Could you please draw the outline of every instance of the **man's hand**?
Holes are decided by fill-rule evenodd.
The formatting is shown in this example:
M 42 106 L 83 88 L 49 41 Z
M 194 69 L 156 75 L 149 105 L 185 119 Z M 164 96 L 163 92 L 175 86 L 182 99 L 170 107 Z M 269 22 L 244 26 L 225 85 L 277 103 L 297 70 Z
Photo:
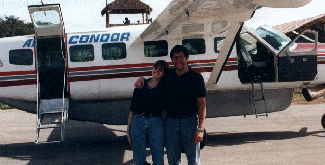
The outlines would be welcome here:
M 135 87 L 136 88 L 140 88 L 141 90 L 144 85 L 144 82 L 145 78 L 141 77 L 139 77 L 137 81 L 136 81 L 134 85 Z
M 195 144 L 200 142 L 203 141 L 204 133 L 204 131 L 198 130 L 197 129 L 194 135 L 194 142 Z

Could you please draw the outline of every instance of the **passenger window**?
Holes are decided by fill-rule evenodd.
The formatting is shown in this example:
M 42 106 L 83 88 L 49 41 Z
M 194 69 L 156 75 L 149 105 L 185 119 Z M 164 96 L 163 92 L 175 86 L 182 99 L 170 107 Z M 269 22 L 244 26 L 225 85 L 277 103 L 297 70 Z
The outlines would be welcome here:
M 220 53 L 220 50 L 225 38 L 226 37 L 218 37 L 214 38 L 214 49 L 215 53 Z
M 18 49 L 16 50 L 10 50 L 9 53 L 9 63 L 13 65 L 32 65 L 33 63 L 33 51 L 30 49 Z
M 125 43 L 107 43 L 102 45 L 102 56 L 103 60 L 117 60 L 126 58 L 126 47 Z
M 159 41 L 148 41 L 144 42 L 144 51 L 145 57 L 156 57 L 167 56 L 168 54 L 168 45 L 167 41 L 163 40 Z
M 205 40 L 200 38 L 198 39 L 184 39 L 182 40 L 182 44 L 186 47 L 187 47 L 188 50 L 190 55 L 203 54 L 205 54 L 206 50 L 205 44 Z
M 69 50 L 70 56 L 70 61 L 73 62 L 84 62 L 93 61 L 94 59 L 94 49 L 93 45 L 74 45 L 76 46 L 71 46 Z

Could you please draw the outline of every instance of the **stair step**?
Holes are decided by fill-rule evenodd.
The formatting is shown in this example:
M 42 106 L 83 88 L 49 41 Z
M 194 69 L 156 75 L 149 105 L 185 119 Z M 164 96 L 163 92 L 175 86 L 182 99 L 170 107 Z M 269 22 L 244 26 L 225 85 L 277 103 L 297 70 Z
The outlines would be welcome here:
M 259 76 L 255 76 L 254 79 L 255 80 L 251 82 L 253 90 L 254 105 L 256 118 L 259 116 L 264 116 L 268 117 L 266 102 L 263 86 L 261 79 Z M 261 87 L 261 99 L 256 99 L 255 93 L 256 93 L 254 86 L 254 81 L 258 81 L 260 83 Z M 265 109 L 266 113 L 265 111 L 265 114 L 258 114 L 258 111 L 256 107 L 256 102 L 258 102 L 259 101 L 264 101 Z
M 41 126 L 37 128 L 39 129 L 43 129 L 56 128 L 61 128 L 63 126 Z
M 59 143 L 62 141 L 39 141 L 35 140 L 35 143 L 38 144 L 46 144 L 55 143 Z

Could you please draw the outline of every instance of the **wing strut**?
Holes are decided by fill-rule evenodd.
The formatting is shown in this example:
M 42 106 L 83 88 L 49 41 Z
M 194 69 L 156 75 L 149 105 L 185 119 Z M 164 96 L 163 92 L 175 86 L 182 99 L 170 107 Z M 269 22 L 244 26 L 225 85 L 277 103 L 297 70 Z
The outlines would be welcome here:
M 206 85 L 207 90 L 210 91 L 215 91 L 217 88 L 217 84 L 221 75 L 222 71 L 222 70 L 225 66 L 230 55 L 233 49 L 233 47 L 235 43 L 235 37 L 240 34 L 240 31 L 243 25 L 244 24 L 239 22 L 237 23 L 232 23 L 229 29 L 228 34 L 223 44 L 216 62 L 208 81 Z M 228 52 L 227 54 L 224 52 Z
M 244 24 L 245 23 L 241 23 L 240 27 L 235 37 L 235 39 L 234 39 L 232 44 L 229 50 L 226 58 L 221 68 L 217 78 L 215 82 L 216 83 L 218 83 L 219 79 L 221 75 L 222 71 L 227 63 L 227 62 L 232 51 L 236 41 L 240 36 L 240 33 Z
M 232 22 L 232 23 L 229 29 L 228 34 L 222 46 L 221 50 L 214 67 L 212 72 L 210 76 L 207 84 L 206 87 L 208 91 L 216 91 L 217 88 L 217 84 L 219 80 L 223 69 L 227 63 L 227 62 L 235 44 L 237 38 L 240 37 L 240 33 L 244 24 L 244 22 Z M 251 17 L 252 18 L 253 17 L 257 8 L 252 12 Z M 223 53 L 227 51 L 228 49 L 228 51 L 227 55 L 224 54 L 226 53 Z M 235 34 L 237 35 L 232 35 Z M 214 80 L 215 78 L 215 82 Z

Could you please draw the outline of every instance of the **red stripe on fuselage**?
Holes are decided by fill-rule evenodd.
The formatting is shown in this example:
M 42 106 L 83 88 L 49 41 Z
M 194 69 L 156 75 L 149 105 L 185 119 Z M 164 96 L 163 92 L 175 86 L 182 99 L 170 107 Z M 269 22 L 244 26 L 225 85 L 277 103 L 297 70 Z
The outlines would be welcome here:
M 81 76 L 69 77 L 69 82 L 88 81 L 104 79 L 108 79 L 123 78 L 134 77 L 147 76 L 151 76 L 152 72 L 151 71 L 148 71 L 144 72 L 135 72 L 125 73 L 111 74 L 93 75 L 85 76 Z M 214 67 L 202 67 L 198 68 L 191 68 L 197 72 L 201 73 L 202 72 L 212 72 L 213 68 Z M 238 70 L 238 66 L 236 65 L 231 65 L 229 66 L 225 66 L 225 69 L 224 67 L 223 71 L 227 71 Z
M 124 78 L 133 77 L 147 76 L 151 76 L 152 72 L 150 71 L 146 72 L 137 72 L 127 73 L 111 74 L 95 75 L 85 76 L 81 76 L 71 77 L 69 78 L 69 82 L 89 81 L 95 80 L 106 79 Z
M 32 85 L 37 83 L 36 78 L 35 79 L 16 80 L 10 81 L 0 81 L 0 87 L 6 87 L 15 86 Z M 34 74 L 35 76 L 36 77 L 36 73 L 38 72 L 34 71 L 13 71 L 11 72 L 0 72 L 0 76 L 18 76 L 29 75 Z
M 114 73 L 95 75 L 89 75 L 69 77 L 69 82 L 88 81 L 103 79 L 104 79 L 126 78 L 130 77 L 151 76 L 151 71 L 146 71 L 142 72 L 136 72 L 122 73 L 118 73 L 114 74 Z M 69 68 L 68 71 L 68 75 L 72 72 L 83 72 L 99 70 L 112 69 L 128 69 L 132 68 L 151 67 L 153 66 L 153 63 L 142 63 L 140 64 L 128 64 L 120 65 L 98 66 L 89 67 Z M 36 84 L 36 79 L 30 79 L 26 80 L 4 81 L 0 82 L 0 87 L 14 86 L 29 85 Z M 0 72 L 0 76 L 9 76 L 22 75 L 35 74 L 36 76 L 36 70 L 34 71 L 22 71 L 4 72 Z M 193 67 L 193 71 L 194 70 L 200 73 L 203 72 L 212 72 L 213 68 L 213 66 L 207 66 L 205 67 Z M 214 59 L 212 60 L 198 60 L 190 61 L 187 63 L 192 64 L 196 64 L 201 65 L 199 64 L 213 63 L 217 61 Z M 226 65 L 223 70 L 224 71 L 231 71 L 238 70 L 238 65 L 234 64 L 232 65 Z M 237 61 L 237 58 L 229 58 L 228 61 L 233 62 Z M 319 61 L 316 63 L 321 64 L 325 64 L 325 61 Z M 320 54 L 317 56 L 325 56 L 325 54 Z M 169 62 L 167 62 L 171 65 L 173 64 Z
M 36 76 L 36 70 L 32 71 L 16 71 L 4 72 L 0 72 L 0 76 L 11 76 L 22 75 L 35 74 Z
M 28 80 L 24 80 L 8 81 L 1 81 L 0 83 L 0 87 L 5 87 L 16 86 L 31 85 L 36 85 L 36 79 L 26 79 Z

